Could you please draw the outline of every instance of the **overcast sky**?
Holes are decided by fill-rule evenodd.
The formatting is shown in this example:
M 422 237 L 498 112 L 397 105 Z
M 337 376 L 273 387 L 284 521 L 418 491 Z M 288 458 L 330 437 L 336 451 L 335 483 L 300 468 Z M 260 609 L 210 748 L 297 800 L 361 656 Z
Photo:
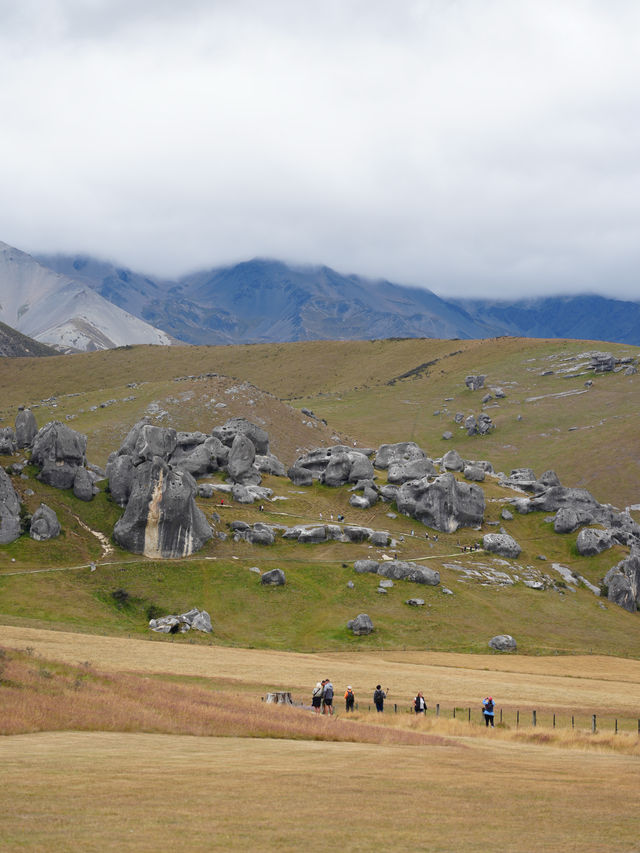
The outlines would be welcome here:
M 428 287 L 444 296 L 508 297 L 585 290 L 640 299 L 640 2 L 636 0 L 178 0 L 0 0 L 0 239 L 26 251 L 86 252 L 165 277 L 262 255 L 300 263 L 323 263 L 340 270 Z

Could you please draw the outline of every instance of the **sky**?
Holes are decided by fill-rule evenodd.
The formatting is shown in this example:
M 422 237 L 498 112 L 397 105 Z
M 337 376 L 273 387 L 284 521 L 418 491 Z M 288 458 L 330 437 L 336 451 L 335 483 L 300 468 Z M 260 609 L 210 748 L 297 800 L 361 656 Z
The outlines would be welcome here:
M 311 264 L 431 289 L 443 297 L 509 298 L 587 291 L 640 300 L 640 2 L 633 0 L 183 0 L 0 0 L 0 240 L 28 252 L 86 253 L 165 278 L 260 256 Z

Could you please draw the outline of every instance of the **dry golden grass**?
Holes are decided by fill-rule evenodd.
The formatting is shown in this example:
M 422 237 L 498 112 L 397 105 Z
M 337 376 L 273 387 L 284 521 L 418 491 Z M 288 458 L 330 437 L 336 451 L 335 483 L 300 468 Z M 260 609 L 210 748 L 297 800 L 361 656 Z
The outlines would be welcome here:
M 301 850 L 317 844 L 346 851 L 391 850 L 468 851 L 582 851 L 594 853 L 638 850 L 637 800 L 638 760 L 625 756 L 570 752 L 502 742 L 478 741 L 466 746 L 407 746 L 95 733 L 56 733 L 11 737 L 2 742 L 3 784 L 0 793 L 0 845 L 7 851 L 83 850 L 154 851 L 161 847 L 187 846 L 189 850 Z

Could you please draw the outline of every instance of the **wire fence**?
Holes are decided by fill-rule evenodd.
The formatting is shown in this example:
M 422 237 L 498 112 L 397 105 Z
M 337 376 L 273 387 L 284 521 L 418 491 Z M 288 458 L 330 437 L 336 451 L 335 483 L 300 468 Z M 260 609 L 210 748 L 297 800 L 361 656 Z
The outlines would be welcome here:
M 595 733 L 632 733 L 640 736 L 640 717 L 616 716 L 612 714 L 598 714 L 586 712 L 571 713 L 566 711 L 558 712 L 552 710 L 496 708 L 494 714 L 494 725 L 509 728 L 531 728 L 542 727 L 556 729 L 570 729 Z M 425 717 L 439 717 L 458 720 L 472 724 L 486 726 L 485 718 L 481 709 L 462 706 L 443 706 L 437 703 L 424 712 Z M 415 714 L 413 706 L 386 701 L 382 712 Z M 374 703 L 355 702 L 355 710 L 378 713 Z

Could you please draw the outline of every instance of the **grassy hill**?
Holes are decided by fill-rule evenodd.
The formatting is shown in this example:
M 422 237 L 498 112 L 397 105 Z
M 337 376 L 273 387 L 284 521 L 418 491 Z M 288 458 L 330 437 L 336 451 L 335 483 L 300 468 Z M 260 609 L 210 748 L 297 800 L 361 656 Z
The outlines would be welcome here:
M 353 649 L 429 649 L 483 652 L 494 633 L 512 633 L 524 653 L 587 652 L 640 656 L 639 617 L 600 600 L 582 582 L 567 585 L 552 564 L 559 563 L 594 584 L 624 555 L 620 548 L 589 559 L 576 555 L 574 535 L 557 536 L 541 514 L 518 516 L 503 525 L 522 544 L 523 554 L 506 569 L 514 583 L 503 585 L 494 578 L 501 565 L 486 555 L 461 551 L 459 546 L 475 542 L 481 534 L 469 530 L 426 540 L 426 529 L 410 518 L 387 516 L 396 507 L 381 503 L 367 512 L 350 508 L 348 489 L 296 488 L 287 479 L 267 478 L 266 483 L 281 498 L 259 514 L 257 507 L 199 502 L 208 519 L 218 511 L 220 532 L 234 519 L 285 523 L 310 522 L 345 513 L 348 522 L 387 530 L 396 538 L 398 557 L 420 560 L 441 572 L 442 586 L 425 588 L 399 581 L 385 596 L 378 593 L 376 577 L 355 575 L 351 564 L 360 557 L 381 555 L 383 549 L 337 543 L 303 546 L 280 540 L 268 548 L 213 539 L 195 557 L 182 561 L 149 561 L 104 544 L 121 512 L 104 493 L 88 504 L 38 482 L 28 466 L 27 479 L 13 478 L 30 512 L 43 501 L 57 511 L 64 530 L 60 538 L 46 545 L 24 537 L 0 549 L 0 622 L 147 637 L 149 616 L 201 607 L 212 613 L 215 643 L 306 651 Z M 31 404 L 40 426 L 55 418 L 88 435 L 88 459 L 102 465 L 138 419 L 148 413 L 157 424 L 207 432 L 233 415 L 243 415 L 268 429 L 273 452 L 290 464 L 303 449 L 340 442 L 369 446 L 414 439 L 436 458 L 454 446 L 465 458 L 490 459 L 498 471 L 529 465 L 539 474 L 554 467 L 565 485 L 588 487 L 598 499 L 622 506 L 638 503 L 637 423 L 640 406 L 637 377 L 620 373 L 597 376 L 586 390 L 588 352 L 605 347 L 587 342 L 504 339 L 488 341 L 400 340 L 282 344 L 233 347 L 131 347 L 52 359 L 16 359 L 0 361 L 1 418 L 11 425 L 18 404 Z M 467 373 L 487 374 L 486 388 L 503 387 L 507 397 L 487 404 L 497 429 L 487 437 L 469 437 L 452 422 L 455 412 L 479 414 L 484 391 L 470 392 L 463 382 Z M 498 522 L 503 503 L 515 494 L 487 480 L 487 522 Z M 285 569 L 288 585 L 275 589 L 262 588 L 250 567 Z M 363 611 L 373 617 L 376 633 L 356 639 L 346 630 L 346 621 Z M 613 345 L 606 347 L 619 357 L 640 355 L 638 348 Z M 174 642 L 208 644 L 211 638 L 191 634 Z M 530 589 L 523 580 L 545 578 L 546 591 Z M 425 608 L 409 608 L 404 601 L 418 595 L 426 600 Z M 451 442 L 441 439 L 445 429 L 455 433 Z M 313 409 L 318 420 L 301 413 L 301 408 Z

